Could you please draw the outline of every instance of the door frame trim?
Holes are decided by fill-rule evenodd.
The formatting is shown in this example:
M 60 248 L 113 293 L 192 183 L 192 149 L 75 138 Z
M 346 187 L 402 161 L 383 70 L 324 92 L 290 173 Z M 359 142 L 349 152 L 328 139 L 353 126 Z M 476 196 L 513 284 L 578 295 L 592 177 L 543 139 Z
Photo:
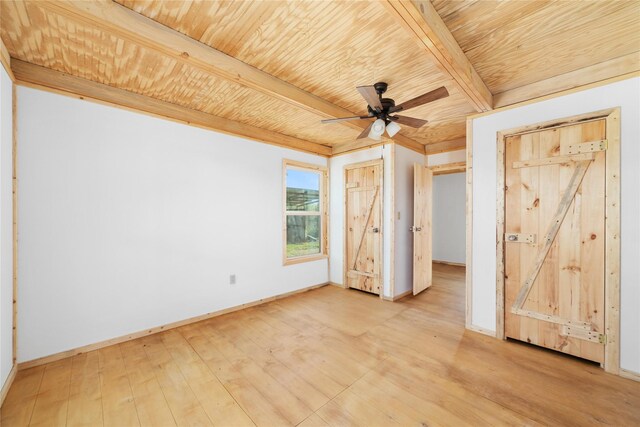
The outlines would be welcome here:
M 349 287 L 347 276 L 348 267 L 347 260 L 347 200 L 348 192 L 346 187 L 347 177 L 347 171 L 358 168 L 377 165 L 380 169 L 379 186 L 378 197 L 380 201 L 380 233 L 380 245 L 377 256 L 380 261 L 380 274 L 379 272 L 380 287 L 379 298 L 384 300 L 384 253 L 383 249 L 384 245 L 384 194 L 383 190 L 384 178 L 384 161 L 381 157 L 380 159 L 371 160 L 344 165 L 343 170 L 342 188 L 344 193 L 343 196 L 343 279 L 344 287 L 348 289 Z
M 620 107 L 618 107 L 520 127 L 497 132 L 497 191 L 496 252 L 497 267 L 496 276 L 496 338 L 505 339 L 505 306 L 504 277 L 505 271 L 504 244 L 505 222 L 505 141 L 506 137 L 604 119 L 606 123 L 605 133 L 609 143 L 606 156 L 605 190 L 605 332 L 607 339 L 605 346 L 605 357 L 603 366 L 606 372 L 620 375 L 619 363 L 620 345 L 619 341 L 620 329 Z

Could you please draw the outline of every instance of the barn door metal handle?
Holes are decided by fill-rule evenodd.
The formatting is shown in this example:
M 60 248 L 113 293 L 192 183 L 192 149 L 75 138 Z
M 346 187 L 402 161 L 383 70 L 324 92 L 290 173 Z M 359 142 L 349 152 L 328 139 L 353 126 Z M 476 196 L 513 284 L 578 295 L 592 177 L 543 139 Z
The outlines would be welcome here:
M 504 238 L 506 242 L 519 243 L 523 243 L 536 244 L 536 234 L 514 233 L 506 233 Z
M 373 233 L 379 233 L 379 228 L 376 227 L 372 229 Z

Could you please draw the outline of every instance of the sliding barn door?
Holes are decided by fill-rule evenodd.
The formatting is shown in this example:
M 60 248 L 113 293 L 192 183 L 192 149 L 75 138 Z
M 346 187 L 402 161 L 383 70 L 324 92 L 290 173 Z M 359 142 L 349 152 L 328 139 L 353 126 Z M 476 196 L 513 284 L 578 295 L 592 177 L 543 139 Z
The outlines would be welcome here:
M 346 215 L 346 282 L 349 287 L 380 295 L 381 289 L 382 239 L 381 229 L 382 211 L 382 161 L 355 167 L 347 167 L 345 171 Z
M 413 231 L 413 294 L 416 295 L 432 285 L 432 188 L 433 173 L 431 169 L 425 166 L 418 164 L 414 164 L 414 224 L 411 230 Z
M 511 136 L 505 138 L 505 332 L 506 336 L 598 362 L 604 361 L 605 277 L 605 168 L 606 152 L 605 119 Z

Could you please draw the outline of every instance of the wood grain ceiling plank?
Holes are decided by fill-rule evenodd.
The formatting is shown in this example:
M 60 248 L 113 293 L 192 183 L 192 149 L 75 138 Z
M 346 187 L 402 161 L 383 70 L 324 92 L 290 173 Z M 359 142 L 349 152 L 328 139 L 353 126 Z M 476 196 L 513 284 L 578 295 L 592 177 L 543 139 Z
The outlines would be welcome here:
M 454 81 L 462 93 L 466 95 L 477 111 L 484 111 L 492 109 L 493 105 L 491 93 L 471 64 L 454 38 L 434 8 L 429 0 L 414 1 L 404 0 L 387 0 L 385 4 L 391 15 L 409 32 L 414 35 L 415 39 L 433 58 Z
M 129 91 L 153 97 L 174 104 L 264 128 L 268 130 L 327 145 L 355 140 L 359 132 L 349 127 L 339 126 L 329 134 L 320 122 L 322 117 L 242 86 L 207 73 L 94 28 L 53 13 L 43 13 L 34 2 L 27 5 L 30 16 L 35 21 L 23 25 L 15 21 L 16 13 L 8 13 L 3 16 L 3 35 L 21 40 L 20 50 L 10 53 L 16 58 Z M 32 40 L 38 40 L 37 46 L 33 46 Z
M 460 110 L 459 103 L 468 104 L 450 80 L 445 78 L 425 57 L 406 47 L 415 43 L 395 22 L 380 5 L 374 2 L 278 2 L 279 11 L 264 19 L 254 38 L 247 39 L 245 47 L 235 52 L 237 58 L 351 111 L 365 113 L 364 103 L 354 88 L 357 83 L 370 84 L 378 80 L 387 81 L 391 86 L 385 95 L 400 102 L 445 84 L 451 93 L 449 98 L 412 111 L 412 115 L 430 120 L 438 120 L 450 109 L 459 114 L 476 110 L 467 106 Z M 150 16 L 167 26 L 177 25 L 179 31 L 190 31 L 184 23 L 195 17 L 188 15 L 181 16 L 179 22 L 170 16 L 171 3 L 160 1 L 153 2 L 127 1 L 124 4 L 145 15 Z M 235 26 L 212 26 L 211 38 L 206 42 L 216 48 L 226 45 L 226 39 L 235 33 Z M 225 18 L 225 14 L 207 16 L 208 20 L 213 23 Z M 372 24 L 365 28 L 352 23 L 363 19 Z M 244 17 L 233 23 L 239 28 L 244 26 Z M 361 76 L 369 74 L 373 77 L 363 80 Z M 409 136 L 404 128 L 400 134 Z M 306 38 L 300 38 L 300 33 L 306 34 Z M 192 37 L 198 34 L 191 32 Z
M 431 2 L 438 13 L 445 21 L 449 18 L 454 15 L 460 14 L 463 10 L 467 9 L 480 1 L 476 0 L 458 0 L 454 1 L 450 0 L 431 0 Z
M 537 98 L 605 80 L 618 76 L 628 75 L 640 71 L 640 52 L 629 54 L 587 67 L 539 81 L 503 92 L 494 95 L 494 107 L 498 108 Z
M 466 116 L 454 118 L 430 123 L 428 126 L 418 129 L 412 134 L 412 138 L 421 143 L 426 145 L 455 139 L 465 137 L 466 133 Z
M 512 27 L 515 22 L 526 21 L 530 15 L 538 13 L 548 6 L 552 5 L 556 0 L 523 0 L 513 1 L 491 0 L 483 0 L 474 3 L 467 8 L 462 9 L 451 15 L 442 18 L 464 52 L 484 43 L 493 33 L 503 31 L 506 26 Z M 436 6 L 436 10 L 440 13 L 440 9 Z
M 232 135 L 237 135 L 253 140 L 326 156 L 331 155 L 331 148 L 326 146 L 270 131 L 257 127 L 219 117 L 199 111 L 186 108 L 150 97 L 123 90 L 18 60 L 14 60 L 12 66 L 18 82 L 36 85 L 67 93 L 80 98 L 87 98 L 130 109 L 141 111 L 154 115 Z
M 485 53 L 500 49 L 516 48 L 528 40 L 542 39 L 546 40 L 552 35 L 577 28 L 581 28 L 597 20 L 602 24 L 607 22 L 604 18 L 609 14 L 624 10 L 629 10 L 629 5 L 624 2 L 610 2 L 592 1 L 586 0 L 578 8 L 574 2 L 554 1 L 542 3 L 530 13 L 523 16 L 519 19 L 513 19 L 504 13 L 500 13 L 501 20 L 493 23 L 497 28 L 485 37 L 481 39 L 477 39 L 476 43 L 465 45 L 464 52 Z
M 494 94 L 576 70 L 638 51 L 640 44 L 640 2 L 598 2 L 584 1 L 577 8 L 575 2 L 556 2 L 550 3 L 533 13 L 513 22 L 507 22 L 469 50 L 465 45 L 466 54 Z
M 421 118 L 427 118 L 429 122 L 427 127 L 431 124 L 465 115 L 472 114 L 476 112 L 475 108 L 469 103 L 466 97 L 458 92 L 452 92 L 446 102 L 437 101 L 423 106 L 417 107 L 407 111 L 406 115 Z M 403 129 L 410 138 L 413 133 L 408 129 Z
M 428 144 L 425 147 L 425 151 L 427 155 L 430 155 L 447 152 L 460 150 L 466 148 L 466 137 L 457 138 L 457 139 L 439 142 Z
M 353 115 L 351 111 L 344 109 L 228 55 L 137 13 L 117 3 L 106 2 L 60 1 L 38 3 L 41 7 L 67 17 L 82 21 L 144 47 L 161 53 L 183 63 L 245 86 L 323 117 L 336 117 Z M 423 150 L 421 145 L 401 135 L 397 135 L 395 141 L 412 149 Z M 366 121 L 344 122 L 344 125 L 360 130 L 369 125 Z
M 453 84 L 423 56 L 406 47 L 415 44 L 377 2 L 312 1 L 270 2 L 275 7 L 265 13 L 261 2 L 253 2 L 251 8 L 246 8 L 245 2 L 210 2 L 220 7 L 209 9 L 207 37 L 199 40 L 242 61 L 341 107 L 357 113 L 366 113 L 366 107 L 354 87 L 358 85 L 368 85 L 380 80 L 387 81 L 391 86 L 386 95 L 400 102 L 443 85 L 453 90 Z M 201 34 L 189 24 L 204 19 L 191 13 L 175 16 L 173 3 L 165 1 L 150 2 L 126 0 L 122 4 L 165 25 L 195 38 Z M 451 102 L 447 99 L 433 106 L 422 118 L 432 120 L 432 114 Z M 247 27 L 253 28 L 249 37 L 244 31 Z M 364 27 L 357 22 L 370 22 Z M 228 15 L 233 15 L 237 19 L 229 20 Z M 237 10 L 245 11 L 241 17 Z M 242 42 L 234 43 L 240 37 Z

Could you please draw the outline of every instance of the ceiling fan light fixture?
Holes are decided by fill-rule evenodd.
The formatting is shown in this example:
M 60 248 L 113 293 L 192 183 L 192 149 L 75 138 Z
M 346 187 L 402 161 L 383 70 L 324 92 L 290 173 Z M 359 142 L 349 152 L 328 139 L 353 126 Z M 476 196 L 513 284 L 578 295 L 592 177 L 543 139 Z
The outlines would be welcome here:
M 398 124 L 394 122 L 390 122 L 386 127 L 386 131 L 390 138 L 396 135 L 401 129 L 401 128 Z
M 369 137 L 375 140 L 380 140 L 381 136 L 382 136 L 385 130 L 385 121 L 381 119 L 378 119 L 373 122 L 371 129 L 369 133 Z
M 389 98 L 382 98 L 388 87 L 387 83 L 383 82 L 378 82 L 373 85 L 367 86 L 358 86 L 357 90 L 367 103 L 367 110 L 368 114 L 365 116 L 356 116 L 327 119 L 320 121 L 323 123 L 333 123 L 354 120 L 369 120 L 375 117 L 376 120 L 363 129 L 356 139 L 370 138 L 377 141 L 381 140 L 386 129 L 389 138 L 393 138 L 402 129 L 400 125 L 415 128 L 420 128 L 427 124 L 427 120 L 399 115 L 391 115 L 399 112 L 403 112 L 416 107 L 430 103 L 449 96 L 447 89 L 443 86 L 397 105 L 393 99 Z

